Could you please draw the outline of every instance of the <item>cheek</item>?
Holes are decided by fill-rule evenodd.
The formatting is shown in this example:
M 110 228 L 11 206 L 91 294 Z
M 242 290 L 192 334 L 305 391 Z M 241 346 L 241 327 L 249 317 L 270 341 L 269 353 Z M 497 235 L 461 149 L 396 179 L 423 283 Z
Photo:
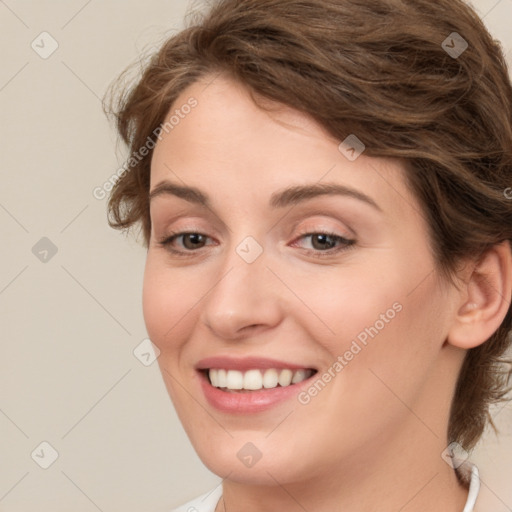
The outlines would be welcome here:
M 293 279 L 295 290 L 309 310 L 302 318 L 303 326 L 307 326 L 311 339 L 319 342 L 331 353 L 334 358 L 348 350 L 353 340 L 358 339 L 364 344 L 376 331 L 382 332 L 400 315 L 402 296 L 400 280 L 392 277 L 388 268 L 388 278 L 386 282 L 369 268 L 354 267 L 340 268 L 338 272 L 327 272 L 323 275 L 317 275 L 313 283 L 311 279 Z
M 307 325 L 311 338 L 327 349 L 329 360 L 317 377 L 327 384 L 309 387 L 299 400 L 310 416 L 315 418 L 315 426 L 338 424 L 343 425 L 343 431 L 349 436 L 354 447 L 363 447 L 371 436 L 377 421 L 381 434 L 391 432 L 410 412 L 402 403 L 413 404 L 422 390 L 436 360 L 444 335 L 445 322 L 441 313 L 442 294 L 432 277 L 424 279 L 426 274 L 421 268 L 405 270 L 397 265 L 390 264 L 383 273 L 383 267 L 371 266 L 359 271 L 354 268 L 328 281 L 317 281 L 323 293 L 304 290 L 304 300 L 335 334 L 331 332 L 310 314 L 311 321 Z M 330 430 L 320 436 L 331 436 Z
M 396 400 L 395 394 L 407 403 L 414 403 L 415 398 L 422 390 L 438 360 L 440 350 L 445 340 L 448 316 L 442 307 L 444 298 L 433 277 L 428 278 L 412 292 L 411 284 L 417 279 L 415 274 L 412 279 L 395 279 L 386 286 L 378 287 L 383 291 L 368 300 L 368 315 L 358 314 L 351 335 L 347 340 L 352 340 L 352 347 L 347 355 L 354 350 L 354 343 L 361 348 L 346 370 L 351 393 L 363 403 L 388 403 L 387 407 L 400 409 L 400 402 Z M 364 301 L 357 304 L 364 310 Z
M 153 343 L 159 348 L 162 353 L 174 352 L 180 349 L 181 343 L 193 322 L 194 312 L 194 307 L 197 303 L 200 290 L 196 290 L 197 282 L 188 279 L 178 271 L 171 271 L 155 256 L 150 251 L 147 258 L 144 276 L 143 291 L 143 314 L 148 334 Z
M 301 297 L 310 310 L 302 321 L 310 336 L 327 350 L 333 363 L 341 356 L 346 356 L 343 371 L 359 379 L 363 368 L 380 368 L 393 379 L 403 376 L 405 381 L 426 371 L 427 364 L 433 361 L 444 339 L 446 326 L 443 318 L 446 314 L 439 305 L 444 303 L 444 298 L 433 276 L 428 274 L 428 261 L 413 266 L 396 260 L 386 262 L 381 258 L 379 262 L 361 267 L 346 268 L 338 273 L 317 276 L 314 286 L 310 282 L 294 279 Z

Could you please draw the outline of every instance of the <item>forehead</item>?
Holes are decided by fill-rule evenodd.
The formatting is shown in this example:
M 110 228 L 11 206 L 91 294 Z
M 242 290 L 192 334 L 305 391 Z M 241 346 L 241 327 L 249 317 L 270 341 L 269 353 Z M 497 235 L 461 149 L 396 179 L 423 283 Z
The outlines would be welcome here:
M 209 141 L 223 142 L 227 146 L 233 144 L 245 135 L 245 141 L 248 145 L 252 141 L 254 146 L 266 140 L 264 136 L 270 134 L 286 135 L 287 139 L 291 137 L 314 139 L 321 141 L 328 139 L 335 140 L 332 136 L 309 116 L 288 106 L 258 96 L 256 104 L 249 91 L 243 84 L 223 75 L 212 77 L 204 77 L 183 91 L 169 110 L 166 119 L 174 118 L 174 122 L 179 121 L 167 134 L 163 134 L 164 138 L 182 142 L 187 139 L 195 144 L 205 144 Z M 185 108 L 189 113 L 177 119 L 177 115 L 191 101 L 198 104 L 192 109 Z M 252 132 L 250 138 L 247 128 Z
M 274 190 L 293 184 L 305 184 L 326 181 L 349 185 L 374 196 L 376 202 L 389 203 L 389 208 L 402 215 L 411 207 L 418 208 L 405 183 L 403 162 L 392 159 L 370 158 L 362 154 L 356 161 L 349 161 L 339 150 L 340 141 L 309 116 L 287 106 L 259 98 L 257 106 L 246 87 L 224 76 L 205 78 L 193 84 L 179 96 L 165 118 L 173 116 L 179 121 L 158 143 L 153 154 L 151 176 L 151 187 L 166 179 L 205 189 L 219 189 L 223 184 L 227 190 L 236 183 L 242 185 L 245 193 L 253 195 L 257 190 L 269 196 Z M 191 109 L 182 107 L 192 102 L 196 106 Z

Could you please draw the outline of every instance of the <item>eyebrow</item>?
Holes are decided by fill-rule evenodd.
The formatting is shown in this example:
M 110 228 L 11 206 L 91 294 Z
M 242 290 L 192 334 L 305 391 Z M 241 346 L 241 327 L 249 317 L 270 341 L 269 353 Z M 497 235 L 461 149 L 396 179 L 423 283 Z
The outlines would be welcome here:
M 339 195 L 354 198 L 369 205 L 378 211 L 382 212 L 381 208 L 373 199 L 362 192 L 347 186 L 335 183 L 327 183 L 323 184 L 318 183 L 309 185 L 299 185 L 291 187 L 272 193 L 269 203 L 272 208 L 282 208 L 295 205 L 307 200 L 326 195 L 328 196 Z M 174 196 L 195 204 L 211 209 L 211 201 L 207 194 L 195 187 L 183 186 L 167 181 L 163 181 L 154 187 L 149 196 L 150 201 L 157 197 L 166 196 Z

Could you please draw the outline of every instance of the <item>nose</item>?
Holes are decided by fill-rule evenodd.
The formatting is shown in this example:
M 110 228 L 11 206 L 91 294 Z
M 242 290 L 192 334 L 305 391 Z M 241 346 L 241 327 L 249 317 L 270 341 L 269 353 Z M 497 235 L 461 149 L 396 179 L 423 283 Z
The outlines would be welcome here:
M 227 340 L 237 340 L 277 326 L 282 319 L 283 298 L 280 297 L 279 284 L 275 276 L 267 266 L 268 262 L 264 252 L 254 261 L 250 263 L 244 260 L 234 249 L 222 265 L 222 271 L 217 274 L 210 291 L 203 302 L 200 319 L 215 336 Z

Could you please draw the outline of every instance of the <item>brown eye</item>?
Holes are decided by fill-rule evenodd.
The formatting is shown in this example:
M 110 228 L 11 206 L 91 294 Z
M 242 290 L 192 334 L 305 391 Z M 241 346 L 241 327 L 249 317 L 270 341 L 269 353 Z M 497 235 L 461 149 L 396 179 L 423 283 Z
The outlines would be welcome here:
M 346 238 L 335 233 L 323 232 L 304 232 L 301 235 L 293 245 L 302 245 L 303 249 L 310 255 L 318 258 L 331 256 L 335 254 L 340 253 L 356 246 L 356 240 Z M 306 248 L 301 242 L 305 242 Z
M 160 245 L 175 254 L 189 254 L 201 249 L 207 245 L 209 237 L 200 233 L 194 232 L 182 232 L 180 233 L 173 233 L 159 242 Z
M 315 234 L 311 235 L 311 244 L 314 249 L 319 250 L 328 250 L 334 248 L 336 245 L 336 238 L 330 235 L 324 234 L 318 233 L 320 234 Z
M 178 236 L 178 238 L 182 238 L 184 249 L 192 250 L 204 247 L 206 240 L 205 236 L 198 233 L 186 233 Z

